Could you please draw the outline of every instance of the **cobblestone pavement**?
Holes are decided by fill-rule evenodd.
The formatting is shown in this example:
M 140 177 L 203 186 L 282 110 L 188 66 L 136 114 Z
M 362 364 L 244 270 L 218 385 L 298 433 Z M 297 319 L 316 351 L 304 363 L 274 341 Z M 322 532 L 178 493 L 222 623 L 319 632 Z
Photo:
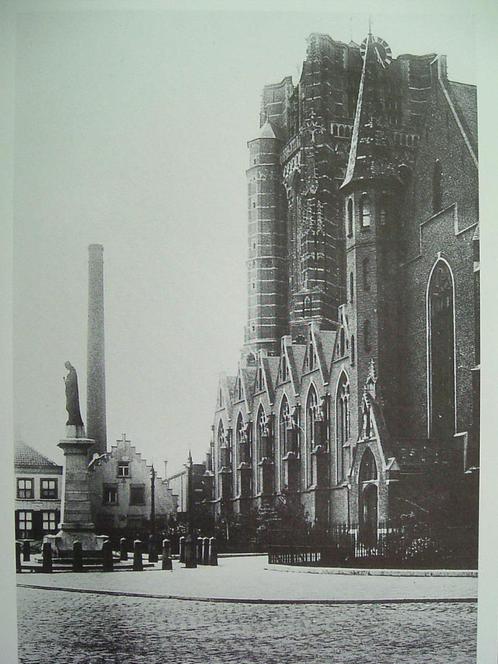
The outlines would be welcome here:
M 173 664 L 339 664 L 470 664 L 475 663 L 477 605 L 473 603 L 381 604 L 366 605 L 260 605 L 204 602 L 111 596 L 24 588 L 18 589 L 19 661 L 23 664 L 149 664 L 169 662 Z

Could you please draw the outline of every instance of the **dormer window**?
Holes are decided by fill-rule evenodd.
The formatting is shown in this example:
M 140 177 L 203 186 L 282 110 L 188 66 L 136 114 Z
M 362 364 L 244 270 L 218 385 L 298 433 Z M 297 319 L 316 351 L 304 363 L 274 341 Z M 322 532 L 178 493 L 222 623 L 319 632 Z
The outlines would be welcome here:
M 369 197 L 367 193 L 362 193 L 360 200 L 360 212 L 361 228 L 369 228 L 371 224 L 371 210 L 370 201 Z

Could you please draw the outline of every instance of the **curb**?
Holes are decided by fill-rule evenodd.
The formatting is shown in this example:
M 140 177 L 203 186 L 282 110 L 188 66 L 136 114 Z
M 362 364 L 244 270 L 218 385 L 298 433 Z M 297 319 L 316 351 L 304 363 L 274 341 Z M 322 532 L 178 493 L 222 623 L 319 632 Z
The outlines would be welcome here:
M 371 576 L 412 577 L 417 577 L 478 578 L 478 570 L 421 570 L 385 569 L 345 568 L 295 566 L 275 564 L 267 564 L 264 569 L 268 571 L 295 573 L 346 575 Z
M 235 598 L 184 596 L 103 590 L 72 588 L 62 588 L 32 584 L 16 583 L 17 587 L 32 589 L 88 594 L 107 595 L 112 596 L 157 599 L 190 601 L 218 603 L 285 605 L 299 604 L 330 605 L 393 604 L 447 603 L 476 603 L 478 598 L 420 598 L 414 599 L 402 598 L 380 599 L 338 599 L 332 600 L 294 599 L 295 600 L 277 599 Z

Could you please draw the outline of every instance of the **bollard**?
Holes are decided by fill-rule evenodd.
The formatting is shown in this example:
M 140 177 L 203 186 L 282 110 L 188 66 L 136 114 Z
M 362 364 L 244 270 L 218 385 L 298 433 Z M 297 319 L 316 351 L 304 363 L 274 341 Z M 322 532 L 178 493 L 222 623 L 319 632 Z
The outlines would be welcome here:
M 102 547 L 103 561 L 103 572 L 113 572 L 113 557 L 112 544 L 110 540 L 105 540 Z
M 171 548 L 169 539 L 164 539 L 162 543 L 162 570 L 172 570 Z
M 47 573 L 52 573 L 52 552 L 51 543 L 45 542 L 42 546 L 42 572 Z
M 179 539 L 179 562 L 184 563 L 185 561 L 185 538 L 186 537 L 182 536 Z
M 142 543 L 139 539 L 134 541 L 133 564 L 133 571 L 143 571 L 142 552 Z
M 209 538 L 204 536 L 203 541 L 203 549 L 202 554 L 203 564 L 208 565 L 209 563 Z
M 73 543 L 73 551 L 72 570 L 75 572 L 83 572 L 83 554 L 82 545 L 80 541 L 76 540 Z
M 154 539 L 155 539 L 153 535 L 149 535 L 148 546 L 148 561 L 151 562 L 158 562 L 158 554 Z
M 125 539 L 124 537 L 120 539 L 120 561 L 124 561 L 128 560 L 128 553 L 126 537 Z
M 30 562 L 30 543 L 29 541 L 25 541 L 22 546 L 23 560 L 25 562 Z
M 217 551 L 216 542 L 216 538 L 212 537 L 210 538 L 209 539 L 209 560 L 208 564 L 214 566 L 218 566 Z
M 185 567 L 191 569 L 197 567 L 196 554 L 197 542 L 197 538 L 193 535 L 189 535 L 185 538 L 184 559 Z
M 201 538 L 197 538 L 196 545 L 196 559 L 198 564 L 203 564 L 203 559 L 202 555 L 203 547 L 203 542 L 204 538 L 200 537 Z
M 22 545 L 20 542 L 16 542 L 15 546 L 16 560 L 16 573 L 21 573 L 22 571 L 21 555 L 22 553 Z

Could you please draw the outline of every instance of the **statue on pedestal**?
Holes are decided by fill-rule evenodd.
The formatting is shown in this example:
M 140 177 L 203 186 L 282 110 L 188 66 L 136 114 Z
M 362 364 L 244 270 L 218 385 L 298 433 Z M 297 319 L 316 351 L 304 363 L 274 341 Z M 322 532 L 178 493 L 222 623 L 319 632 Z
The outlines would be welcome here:
M 83 422 L 80 411 L 77 374 L 75 369 L 69 361 L 65 361 L 65 366 L 68 372 L 65 378 L 64 376 L 66 399 L 66 409 L 68 413 L 68 419 L 65 425 L 73 425 L 79 427 L 83 427 Z

